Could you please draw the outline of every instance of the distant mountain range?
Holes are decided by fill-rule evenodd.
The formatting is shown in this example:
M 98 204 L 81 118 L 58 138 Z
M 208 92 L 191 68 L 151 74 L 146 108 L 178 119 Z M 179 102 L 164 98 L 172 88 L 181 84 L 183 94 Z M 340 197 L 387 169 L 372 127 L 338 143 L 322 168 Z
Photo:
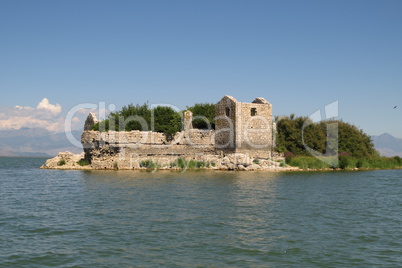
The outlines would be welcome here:
M 372 139 L 374 144 L 375 149 L 381 154 L 379 155 L 390 157 L 394 156 L 398 156 L 402 157 L 402 140 L 401 138 L 397 138 L 387 133 L 377 136 L 371 136 Z
M 75 153 L 79 153 L 83 152 L 82 148 L 78 148 L 71 144 L 67 138 L 64 132 L 60 133 L 51 132 L 42 128 L 21 128 L 16 130 L 0 130 L 0 156 L 28 156 L 37 157 L 41 156 L 46 157 L 55 156 L 58 152 L 69 151 Z M 79 142 L 82 131 L 73 131 L 72 134 Z

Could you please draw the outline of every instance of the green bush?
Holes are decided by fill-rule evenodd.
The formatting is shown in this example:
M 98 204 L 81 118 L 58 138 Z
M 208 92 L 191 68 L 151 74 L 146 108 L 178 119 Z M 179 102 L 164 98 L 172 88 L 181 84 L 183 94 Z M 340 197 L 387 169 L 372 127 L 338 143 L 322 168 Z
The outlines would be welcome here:
M 277 129 L 276 136 L 276 150 L 280 152 L 289 153 L 299 156 L 312 156 L 306 149 L 306 145 L 319 153 L 323 154 L 327 153 L 327 149 L 335 150 L 334 145 L 328 144 L 327 138 L 328 126 L 332 126 L 336 125 L 338 130 L 338 152 L 343 152 L 353 157 L 362 158 L 366 158 L 378 156 L 377 152 L 374 148 L 373 142 L 369 136 L 355 126 L 351 124 L 336 120 L 328 121 L 322 121 L 314 124 L 308 117 L 296 117 L 292 115 L 288 117 L 276 118 Z
M 82 159 L 77 162 L 80 166 L 85 166 L 90 165 L 90 162 L 86 160 Z
M 177 161 L 176 166 L 182 169 L 186 168 L 187 167 L 187 163 L 186 160 L 182 159 L 184 158 L 180 158 L 176 160 L 176 163 Z
M 191 169 L 196 168 L 203 168 L 207 166 L 207 164 L 206 163 L 202 161 L 198 161 L 190 160 L 189 164 L 189 168 Z
M 149 169 L 155 169 L 159 167 L 158 163 L 156 163 L 151 160 L 144 160 L 140 162 L 140 167 L 143 167 Z
M 292 159 L 295 155 L 291 152 L 285 152 L 284 155 L 285 159 L 285 163 L 287 164 L 291 162 Z
M 57 165 L 60 166 L 62 166 L 66 164 L 66 160 L 64 159 L 60 159 L 62 160 L 58 161 Z
M 181 114 L 180 114 L 176 112 L 170 107 L 159 106 L 153 109 L 154 121 L 154 131 L 159 132 L 164 132 L 168 140 L 172 140 L 174 136 L 177 132 L 181 131 L 182 122 L 181 121 Z
M 340 156 L 339 158 L 338 167 L 341 169 L 347 169 L 345 168 L 349 167 L 349 160 L 347 156 Z
M 178 159 L 170 164 L 170 167 L 177 167 L 181 169 L 196 169 L 201 168 L 210 167 L 211 163 L 208 162 L 191 160 L 187 161 L 185 159 L 181 158 Z M 212 163 L 214 167 L 215 164 L 216 163 Z
M 356 168 L 363 168 L 364 166 L 364 162 L 360 159 L 358 160 L 357 160 L 356 164 Z
M 215 129 L 215 104 L 205 103 L 198 103 L 191 107 L 187 107 L 187 110 L 191 111 L 193 114 L 193 121 L 192 123 L 194 128 L 201 129 Z
M 161 132 L 165 134 L 168 140 L 173 138 L 176 133 L 181 130 L 182 126 L 181 119 L 182 115 L 174 110 L 170 107 L 162 106 L 158 106 L 152 109 L 151 110 L 147 104 L 138 105 L 129 104 L 131 105 L 125 106 L 120 110 L 109 114 L 108 118 L 96 124 L 92 128 L 92 130 L 99 131 L 107 131 L 111 130 L 116 131 L 130 131 L 134 130 L 145 131 L 151 130 L 157 132 Z

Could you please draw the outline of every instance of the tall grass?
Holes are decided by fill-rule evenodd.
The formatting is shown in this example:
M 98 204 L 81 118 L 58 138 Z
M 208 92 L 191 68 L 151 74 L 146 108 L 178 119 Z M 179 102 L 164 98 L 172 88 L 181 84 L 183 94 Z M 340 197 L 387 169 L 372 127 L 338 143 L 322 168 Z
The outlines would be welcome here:
M 199 161 L 191 160 L 188 161 L 182 158 L 180 158 L 170 164 L 170 167 L 176 167 L 182 169 L 190 169 L 205 168 L 209 168 L 211 164 L 211 163 L 203 161 Z M 214 164 L 213 165 L 214 167 Z
M 363 168 L 384 169 L 402 168 L 402 162 L 400 158 L 398 157 L 392 157 L 394 158 L 386 157 L 372 157 L 374 158 L 364 159 L 359 159 L 356 167 Z
M 144 160 L 140 162 L 140 167 L 143 167 L 149 169 L 156 169 L 160 167 L 159 163 L 154 162 L 151 160 Z
M 379 156 L 368 158 L 358 158 L 349 156 L 345 156 L 341 155 L 338 160 L 338 166 L 332 166 L 314 157 L 304 156 L 294 156 L 286 158 L 286 164 L 304 169 L 316 169 L 337 168 L 347 170 L 356 169 L 354 168 L 365 169 L 389 169 L 402 168 L 402 159 L 399 157 L 377 157 Z
M 294 157 L 290 157 L 286 158 L 286 164 L 290 165 L 291 166 L 298 167 L 302 169 L 323 169 L 330 168 L 330 165 L 314 157 L 304 156 L 296 156 Z

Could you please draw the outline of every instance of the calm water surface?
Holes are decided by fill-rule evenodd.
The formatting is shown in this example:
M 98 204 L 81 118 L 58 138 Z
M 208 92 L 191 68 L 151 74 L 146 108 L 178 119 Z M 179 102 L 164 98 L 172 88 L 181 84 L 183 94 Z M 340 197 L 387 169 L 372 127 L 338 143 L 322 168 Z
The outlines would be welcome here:
M 43 170 L 38 169 L 46 160 L 38 158 L 0 158 L 0 267 L 278 267 L 400 267 L 402 259 L 402 170 L 393 170 L 354 172 L 305 172 L 283 173 L 251 172 L 184 172 L 73 171 Z

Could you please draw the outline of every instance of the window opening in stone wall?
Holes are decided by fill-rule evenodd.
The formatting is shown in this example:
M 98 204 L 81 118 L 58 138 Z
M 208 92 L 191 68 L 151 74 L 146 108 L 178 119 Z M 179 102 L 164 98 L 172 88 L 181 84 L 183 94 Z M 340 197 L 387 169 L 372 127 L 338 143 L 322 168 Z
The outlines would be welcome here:
M 230 117 L 230 108 L 228 107 L 226 107 L 225 112 L 226 112 L 226 116 L 229 117 Z
M 256 116 L 257 114 L 257 109 L 255 108 L 251 108 L 251 116 Z

